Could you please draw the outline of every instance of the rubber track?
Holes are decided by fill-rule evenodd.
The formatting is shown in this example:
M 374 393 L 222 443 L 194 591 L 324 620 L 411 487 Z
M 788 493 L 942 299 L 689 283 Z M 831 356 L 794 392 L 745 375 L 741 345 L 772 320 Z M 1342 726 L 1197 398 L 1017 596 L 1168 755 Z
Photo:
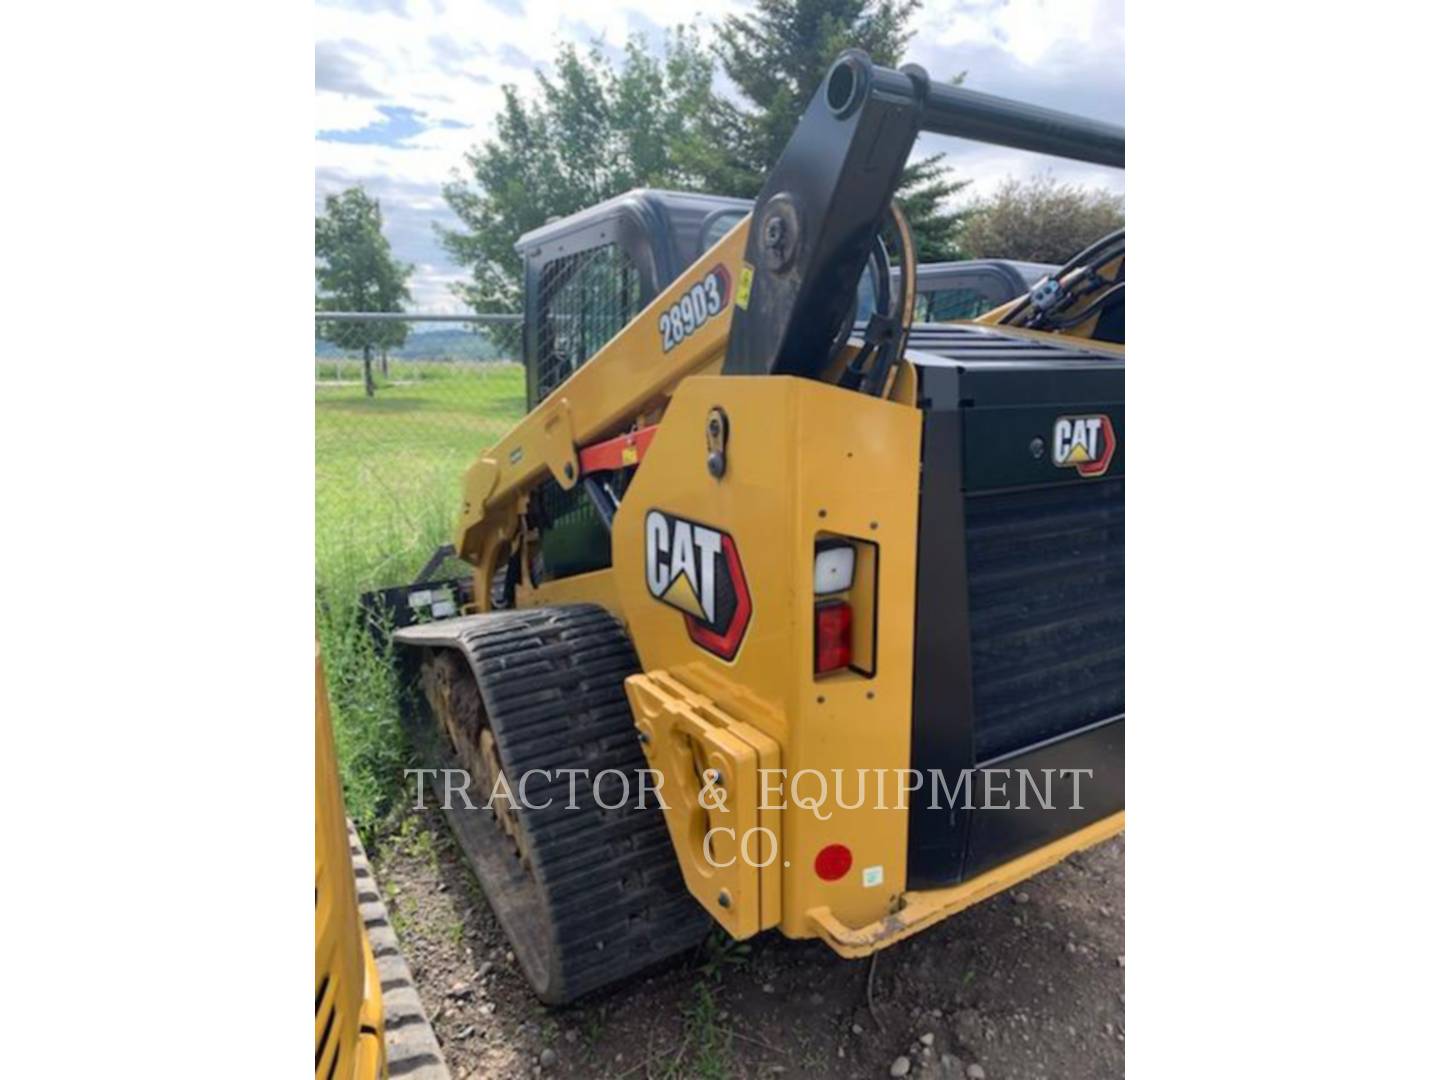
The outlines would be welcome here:
M 618 620 L 598 605 L 568 605 L 492 613 L 461 634 L 456 642 L 470 661 L 508 779 L 517 789 L 527 770 L 547 770 L 554 780 L 547 784 L 537 774 L 525 788 L 532 805 L 554 800 L 548 808 L 520 809 L 519 816 L 541 897 L 555 961 L 546 1001 L 565 1002 L 621 979 L 700 943 L 713 923 L 685 887 L 661 812 L 652 795 L 649 809 L 638 810 L 637 776 L 646 766 L 623 687 L 624 678 L 640 670 L 632 644 Z M 606 810 L 595 801 L 594 777 L 613 768 L 628 778 L 631 792 L 622 809 Z M 570 778 L 554 775 L 557 769 L 587 769 L 589 774 L 575 778 L 576 809 L 569 809 Z M 615 790 L 601 784 L 601 799 L 614 806 L 620 798 L 617 776 Z

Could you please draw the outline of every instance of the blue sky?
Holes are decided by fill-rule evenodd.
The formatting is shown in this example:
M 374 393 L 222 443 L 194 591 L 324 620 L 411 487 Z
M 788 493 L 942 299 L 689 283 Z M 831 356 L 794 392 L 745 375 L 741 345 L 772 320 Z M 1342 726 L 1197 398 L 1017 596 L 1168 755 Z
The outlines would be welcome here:
M 504 82 L 528 88 L 562 41 L 616 48 L 633 32 L 643 33 L 658 52 L 665 27 L 680 23 L 712 25 L 714 6 L 689 0 L 638 0 L 582 5 L 560 0 L 322 0 L 316 8 L 316 200 L 357 182 L 381 200 L 388 236 L 398 257 L 417 266 L 410 285 L 417 311 L 461 311 L 449 288 L 465 274 L 450 262 L 434 238 L 434 223 L 454 225 L 440 188 L 470 147 L 490 136 Z M 917 31 L 906 60 L 921 64 L 938 80 L 966 72 L 966 86 L 1117 122 L 1124 120 L 1124 21 L 1122 0 L 927 0 L 913 23 Z M 1063 178 L 1123 190 L 1123 173 L 925 135 L 918 151 L 946 151 L 948 166 L 980 192 L 992 189 L 1008 175 L 1025 176 L 1048 170 Z M 737 12 L 751 6 L 743 0 L 724 9 Z

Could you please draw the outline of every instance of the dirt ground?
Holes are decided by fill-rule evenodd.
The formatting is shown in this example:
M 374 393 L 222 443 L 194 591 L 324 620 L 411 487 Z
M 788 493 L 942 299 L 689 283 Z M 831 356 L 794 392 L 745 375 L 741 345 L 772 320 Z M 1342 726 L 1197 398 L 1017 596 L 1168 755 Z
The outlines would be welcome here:
M 716 937 L 689 957 L 564 1009 L 547 1009 L 531 996 L 501 932 L 437 810 L 410 811 L 376 848 L 374 866 L 394 923 L 455 1079 L 534 1076 L 628 1078 L 862 1078 L 900 1076 L 1004 1080 L 1113 1078 L 1124 1073 L 1124 836 L 1117 837 L 878 955 L 868 1002 L 871 961 L 844 961 L 819 942 L 794 942 L 771 931 L 741 946 Z

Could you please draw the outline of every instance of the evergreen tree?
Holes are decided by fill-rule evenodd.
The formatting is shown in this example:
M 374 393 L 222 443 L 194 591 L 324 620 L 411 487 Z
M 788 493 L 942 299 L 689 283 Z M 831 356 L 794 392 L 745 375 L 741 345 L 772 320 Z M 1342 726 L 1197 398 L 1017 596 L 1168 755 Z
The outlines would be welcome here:
M 838 54 L 847 48 L 861 48 L 878 64 L 892 67 L 902 63 L 904 50 L 913 33 L 907 26 L 920 0 L 760 0 L 753 13 L 726 16 L 720 24 L 716 52 L 724 69 L 751 107 L 726 115 L 724 129 L 734 133 L 727 156 L 737 168 L 735 184 L 724 193 L 756 196 L 767 171 L 778 158 L 802 114 Z M 964 214 L 953 202 L 967 182 L 948 178 L 939 154 L 922 158 L 906 167 L 898 195 L 913 232 L 920 262 L 959 258 L 959 227 Z

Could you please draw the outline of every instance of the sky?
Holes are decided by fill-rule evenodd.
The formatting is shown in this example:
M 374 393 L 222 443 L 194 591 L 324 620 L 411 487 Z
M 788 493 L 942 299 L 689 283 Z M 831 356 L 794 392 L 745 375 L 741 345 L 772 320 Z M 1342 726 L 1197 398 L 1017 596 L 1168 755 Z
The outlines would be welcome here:
M 457 226 L 441 194 L 442 184 L 463 164 L 466 150 L 490 137 L 506 82 L 529 91 L 562 42 L 599 43 L 614 54 L 631 33 L 643 33 L 658 54 L 666 27 L 681 23 L 711 26 L 714 5 L 690 0 L 623 0 L 577 4 L 570 0 L 320 0 L 316 9 L 316 208 L 326 196 L 358 183 L 380 201 L 388 239 L 397 258 L 416 267 L 410 282 L 414 311 L 445 313 L 465 310 L 451 290 L 467 274 L 450 261 L 435 237 L 434 225 Z M 937 82 L 965 72 L 965 86 L 1112 122 L 1124 121 L 1124 0 L 924 0 L 906 61 L 922 65 Z M 915 153 L 947 152 L 947 166 L 972 182 L 966 197 L 991 191 L 1008 176 L 1026 177 L 1048 171 L 1063 179 L 1123 191 L 1123 172 L 924 134 Z M 734 0 L 723 10 L 737 13 L 754 6 L 744 0 Z

